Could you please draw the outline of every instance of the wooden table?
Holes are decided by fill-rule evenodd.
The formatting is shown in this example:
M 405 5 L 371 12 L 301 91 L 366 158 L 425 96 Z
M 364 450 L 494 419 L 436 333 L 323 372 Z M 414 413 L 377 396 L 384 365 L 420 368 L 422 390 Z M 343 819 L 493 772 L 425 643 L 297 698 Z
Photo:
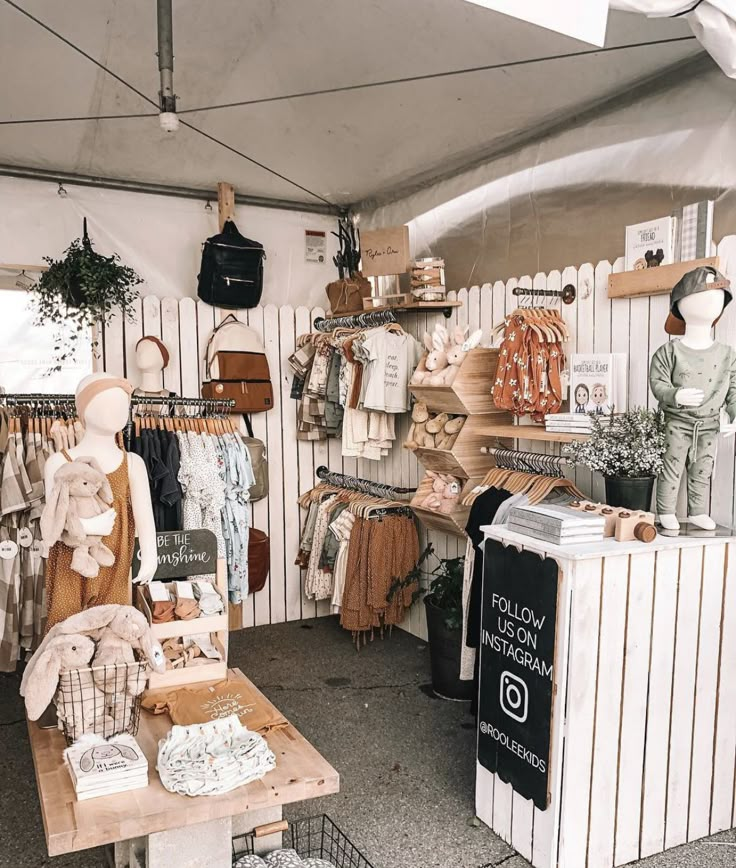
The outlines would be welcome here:
M 277 767 L 260 780 L 219 796 L 188 797 L 171 793 L 164 789 L 155 770 L 159 740 L 165 737 L 172 724 L 167 714 L 153 716 L 142 710 L 137 740 L 149 761 L 149 784 L 148 788 L 78 802 L 63 757 L 65 740 L 60 730 L 40 730 L 36 723 L 28 722 L 28 728 L 49 855 L 53 856 L 114 843 L 116 868 L 145 864 L 146 868 L 205 868 L 224 868 L 232 864 L 231 836 L 251 832 L 254 827 L 280 819 L 283 805 L 336 793 L 339 789 L 339 775 L 292 725 L 266 735 L 269 746 L 276 756 Z M 279 845 L 279 836 L 269 836 L 263 849 Z M 232 669 L 229 676 L 249 681 L 239 669 Z M 265 703 L 270 702 L 257 690 Z

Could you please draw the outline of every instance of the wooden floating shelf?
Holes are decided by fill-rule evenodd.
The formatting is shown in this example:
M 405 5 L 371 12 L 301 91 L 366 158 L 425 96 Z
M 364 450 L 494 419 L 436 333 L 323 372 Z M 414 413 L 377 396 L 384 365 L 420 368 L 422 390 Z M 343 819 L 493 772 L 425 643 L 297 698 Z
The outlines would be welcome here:
M 418 487 L 410 505 L 419 520 L 428 528 L 442 533 L 464 537 L 466 536 L 465 530 L 470 513 L 471 506 L 464 506 L 462 502 L 472 488 L 481 482 L 481 478 L 477 477 L 466 481 L 457 501 L 457 506 L 449 513 L 442 513 L 418 505 L 432 492 L 433 481 L 431 477 L 425 476 Z
M 408 386 L 416 400 L 425 403 L 430 410 L 459 415 L 472 415 L 504 412 L 497 409 L 493 401 L 491 391 L 498 363 L 499 349 L 476 348 L 469 351 L 451 385 L 432 386 L 421 384 Z
M 502 439 L 519 439 L 539 441 L 567 443 L 587 440 L 590 435 L 547 431 L 544 427 L 536 425 L 522 425 L 486 423 L 482 429 L 482 434 L 486 437 L 494 437 Z
M 670 292 L 673 287 L 684 274 L 698 267 L 705 266 L 720 267 L 719 257 L 710 257 L 651 268 L 610 274 L 608 281 L 608 298 L 625 298 L 665 294 Z

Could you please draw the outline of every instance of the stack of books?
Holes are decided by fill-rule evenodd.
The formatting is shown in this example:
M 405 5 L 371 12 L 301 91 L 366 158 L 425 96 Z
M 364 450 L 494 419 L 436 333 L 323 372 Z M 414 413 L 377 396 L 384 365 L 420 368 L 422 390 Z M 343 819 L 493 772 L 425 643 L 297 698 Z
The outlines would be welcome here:
M 626 227 L 625 271 L 629 271 L 649 268 L 679 262 L 685 262 L 711 256 L 714 212 L 714 200 L 704 200 L 677 209 L 669 216 Z
M 78 801 L 146 787 L 148 786 L 148 761 L 134 737 L 128 734 L 121 734 L 106 741 L 98 736 L 85 736 L 65 751 L 64 755 L 72 780 Z
M 545 505 L 513 507 L 509 513 L 508 524 L 509 530 L 547 542 L 559 545 L 591 543 L 604 540 L 605 518 L 600 515 L 585 514 L 565 506 Z
M 556 414 L 551 414 L 545 417 L 545 427 L 546 431 L 577 434 L 589 434 L 592 429 L 592 416 L 588 414 L 572 413 L 558 413 Z M 611 420 L 611 415 L 604 415 L 597 417 L 603 425 L 609 424 Z

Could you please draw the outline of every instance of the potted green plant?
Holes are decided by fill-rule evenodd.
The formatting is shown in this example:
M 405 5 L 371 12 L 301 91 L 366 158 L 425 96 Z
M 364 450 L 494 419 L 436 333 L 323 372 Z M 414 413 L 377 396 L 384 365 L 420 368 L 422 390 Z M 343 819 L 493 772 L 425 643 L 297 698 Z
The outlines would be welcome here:
M 433 692 L 441 698 L 456 700 L 471 700 L 473 685 L 472 681 L 461 681 L 459 677 L 463 619 L 462 600 L 464 556 L 452 558 L 439 558 L 430 542 L 422 553 L 416 565 L 403 581 L 395 582 L 391 589 L 389 596 L 400 588 L 417 582 L 420 588 L 416 596 L 423 594 L 426 613 Z
M 605 480 L 606 502 L 610 505 L 635 510 L 650 510 L 655 477 L 661 472 L 665 450 L 664 421 L 662 413 L 641 408 L 635 408 L 624 413 L 612 417 L 610 422 L 602 422 L 600 417 L 592 415 L 591 434 L 587 439 L 563 446 L 563 452 L 575 462 L 602 474 Z
M 72 241 L 61 259 L 43 257 L 50 267 L 29 290 L 32 295 L 37 323 L 46 325 L 50 323 L 59 327 L 55 347 L 55 370 L 59 370 L 64 361 L 74 356 L 78 342 L 84 331 L 96 324 L 107 324 L 114 313 L 121 312 L 129 321 L 134 318 L 134 303 L 140 294 L 135 288 L 143 280 L 131 267 L 121 264 L 119 255 L 104 256 L 94 250 L 87 231 L 86 217 L 83 224 L 83 236 Z

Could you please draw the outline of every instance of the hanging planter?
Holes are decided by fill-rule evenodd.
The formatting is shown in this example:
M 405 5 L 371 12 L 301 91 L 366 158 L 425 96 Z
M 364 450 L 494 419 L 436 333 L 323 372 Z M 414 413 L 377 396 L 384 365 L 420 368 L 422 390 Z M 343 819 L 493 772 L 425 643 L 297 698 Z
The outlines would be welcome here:
M 131 267 L 121 264 L 119 255 L 104 256 L 94 250 L 87 231 L 87 222 L 84 218 L 82 239 L 74 239 L 60 260 L 43 257 L 49 268 L 30 289 L 36 314 L 36 324 L 58 326 L 57 339 L 54 348 L 54 370 L 60 370 L 63 362 L 74 357 L 78 343 L 84 332 L 96 324 L 108 324 L 113 315 L 120 313 L 130 321 L 134 320 L 134 303 L 140 294 L 135 287 L 143 280 Z M 98 342 L 93 341 L 93 350 Z

